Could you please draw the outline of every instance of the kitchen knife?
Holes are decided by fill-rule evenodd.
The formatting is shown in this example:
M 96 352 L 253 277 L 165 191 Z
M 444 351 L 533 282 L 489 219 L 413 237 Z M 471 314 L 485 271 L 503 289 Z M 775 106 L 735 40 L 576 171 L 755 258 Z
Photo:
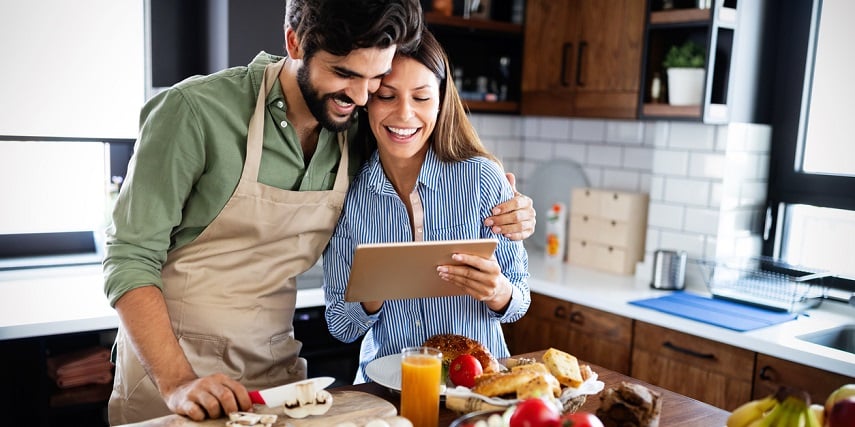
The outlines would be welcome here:
M 313 383 L 316 391 L 324 389 L 330 385 L 336 380 L 332 377 L 317 377 L 267 389 L 251 391 L 249 393 L 252 403 L 261 404 L 271 407 L 280 406 L 284 404 L 286 400 L 292 400 L 296 399 L 297 393 L 297 385 L 302 384 Z

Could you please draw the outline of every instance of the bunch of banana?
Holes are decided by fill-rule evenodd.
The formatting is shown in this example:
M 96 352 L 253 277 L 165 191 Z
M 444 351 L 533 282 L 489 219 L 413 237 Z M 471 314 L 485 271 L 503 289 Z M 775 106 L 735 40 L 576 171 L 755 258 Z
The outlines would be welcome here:
M 732 412 L 727 421 L 727 427 L 821 427 L 815 413 L 809 409 L 809 397 L 803 393 L 794 393 L 790 391 L 779 390 L 775 395 L 771 395 L 762 399 L 755 400 L 742 405 Z

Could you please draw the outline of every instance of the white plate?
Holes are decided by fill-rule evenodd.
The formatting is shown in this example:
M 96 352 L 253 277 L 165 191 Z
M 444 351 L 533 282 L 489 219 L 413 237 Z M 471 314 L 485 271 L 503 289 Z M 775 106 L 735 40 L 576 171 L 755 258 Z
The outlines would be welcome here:
M 400 391 L 401 383 L 401 353 L 386 356 L 373 360 L 366 365 L 365 372 L 368 377 L 373 381 L 383 386 L 393 390 Z
M 365 369 L 366 375 L 374 382 L 395 391 L 400 391 L 401 387 L 401 353 L 381 357 L 370 362 Z M 440 391 L 441 396 L 445 394 L 446 386 L 442 385 Z
M 571 160 L 561 159 L 554 159 L 546 162 L 538 168 L 525 182 L 523 194 L 532 198 L 533 204 L 539 220 L 533 234 L 528 238 L 533 247 L 541 250 L 545 249 L 545 218 L 552 205 L 557 202 L 564 203 L 568 211 L 567 217 L 569 222 L 569 212 L 571 205 L 571 197 L 572 189 L 580 187 L 586 187 L 590 185 L 587 177 L 581 165 Z

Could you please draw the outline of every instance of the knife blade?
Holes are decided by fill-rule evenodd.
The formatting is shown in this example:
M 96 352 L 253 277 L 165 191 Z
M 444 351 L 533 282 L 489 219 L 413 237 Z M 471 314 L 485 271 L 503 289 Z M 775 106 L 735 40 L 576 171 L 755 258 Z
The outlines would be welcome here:
M 293 400 L 296 396 L 298 384 L 314 383 L 315 390 L 323 390 L 334 382 L 336 378 L 330 377 L 317 377 L 275 387 L 261 390 L 250 391 L 249 393 L 252 403 L 261 404 L 271 407 L 279 406 L 284 404 L 286 400 L 291 399 Z

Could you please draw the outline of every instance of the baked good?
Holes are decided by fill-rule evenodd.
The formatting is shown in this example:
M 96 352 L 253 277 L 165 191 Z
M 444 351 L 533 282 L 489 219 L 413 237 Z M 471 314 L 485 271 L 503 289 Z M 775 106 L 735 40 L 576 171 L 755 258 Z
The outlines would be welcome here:
M 529 398 L 536 397 L 550 396 L 551 395 L 555 396 L 553 385 L 548 381 L 546 376 L 538 376 L 518 387 L 516 391 L 516 398 L 522 400 Z M 559 395 L 560 393 L 560 387 L 559 389 Z
M 550 348 L 543 354 L 543 362 L 549 370 L 558 380 L 562 384 L 569 387 L 578 388 L 584 381 L 577 358 L 570 354 L 554 348 Z
M 539 377 L 549 388 L 548 390 L 556 397 L 560 396 L 561 392 L 561 385 L 557 379 L 548 369 L 543 363 L 535 362 L 535 363 L 520 365 L 511 368 L 511 372 L 518 372 L 529 371 L 537 373 Z M 524 397 L 519 396 L 521 391 L 518 390 L 518 399 L 523 399 Z M 535 385 L 531 385 L 531 387 L 540 387 L 540 383 Z M 529 389 L 524 391 L 529 392 Z
M 658 427 L 662 403 L 660 394 L 642 385 L 625 382 L 621 382 L 619 385 L 604 390 L 600 396 L 601 404 L 595 414 L 603 423 L 605 427 Z
M 475 340 L 462 335 L 454 334 L 438 334 L 427 339 L 422 345 L 439 349 L 443 355 L 443 363 L 448 364 L 461 354 L 469 354 L 475 357 L 480 363 L 484 373 L 502 372 L 502 367 L 497 360 L 483 344 Z
M 475 385 L 472 389 L 473 392 L 484 396 L 493 397 L 517 393 L 517 390 L 530 381 L 542 375 L 533 371 L 509 371 L 479 376 L 477 376 Z

